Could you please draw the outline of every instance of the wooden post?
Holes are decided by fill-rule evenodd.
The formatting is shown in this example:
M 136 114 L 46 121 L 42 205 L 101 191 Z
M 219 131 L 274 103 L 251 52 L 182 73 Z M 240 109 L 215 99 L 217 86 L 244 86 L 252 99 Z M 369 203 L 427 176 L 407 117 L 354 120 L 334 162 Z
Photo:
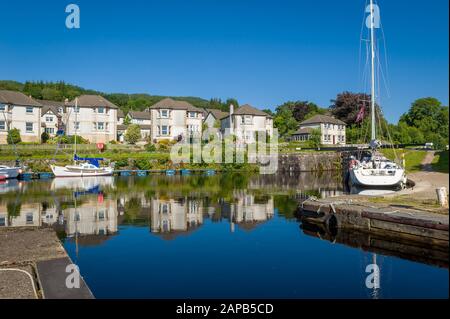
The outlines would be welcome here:
M 441 188 L 436 189 L 436 191 L 439 203 L 441 207 L 447 208 L 449 207 L 448 205 L 447 190 L 445 187 L 441 187 Z

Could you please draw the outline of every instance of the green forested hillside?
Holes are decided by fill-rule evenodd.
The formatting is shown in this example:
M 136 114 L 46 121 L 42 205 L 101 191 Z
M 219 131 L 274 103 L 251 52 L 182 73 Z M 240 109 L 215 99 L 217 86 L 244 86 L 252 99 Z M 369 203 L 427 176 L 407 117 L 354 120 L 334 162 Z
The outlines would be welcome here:
M 130 110 L 141 111 L 161 100 L 170 96 L 164 96 L 145 94 L 105 93 L 90 89 L 86 89 L 81 87 L 63 82 L 42 82 L 44 81 L 22 83 L 14 81 L 4 80 L 0 80 L 0 89 L 19 91 L 27 95 L 31 95 L 33 98 L 58 101 L 63 101 L 67 98 L 70 100 L 82 94 L 97 94 L 102 96 L 109 100 L 118 106 L 126 113 Z M 197 107 L 204 108 L 215 108 L 224 110 L 228 110 L 228 103 L 233 102 L 238 107 L 237 100 L 231 99 L 225 101 L 215 98 L 208 100 L 197 97 L 172 97 L 173 99 L 186 101 Z

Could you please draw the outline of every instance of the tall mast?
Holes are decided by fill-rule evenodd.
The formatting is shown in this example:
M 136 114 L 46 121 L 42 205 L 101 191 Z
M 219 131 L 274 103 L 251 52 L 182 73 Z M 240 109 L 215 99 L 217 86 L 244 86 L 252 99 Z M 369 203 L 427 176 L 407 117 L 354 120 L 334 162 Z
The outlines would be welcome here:
M 78 127 L 77 120 L 78 102 L 78 98 L 75 98 L 75 110 L 74 108 L 75 114 L 75 129 L 74 146 L 74 160 L 75 162 L 75 157 L 77 150 L 77 135 Z
M 370 0 L 370 21 L 371 43 L 371 139 L 372 141 L 376 140 L 375 116 L 375 106 L 376 102 L 375 91 L 375 40 L 374 11 L 374 7 L 373 0 Z

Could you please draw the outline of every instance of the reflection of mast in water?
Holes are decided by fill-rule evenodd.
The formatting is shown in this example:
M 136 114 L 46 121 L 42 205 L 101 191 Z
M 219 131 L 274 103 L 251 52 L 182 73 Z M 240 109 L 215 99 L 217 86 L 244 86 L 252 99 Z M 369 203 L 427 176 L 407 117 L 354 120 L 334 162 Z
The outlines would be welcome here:
M 77 197 L 74 193 L 74 203 L 75 211 L 74 209 L 75 215 L 75 248 L 76 255 L 77 261 L 78 259 L 78 251 L 79 253 L 78 244 L 78 225 L 79 217 L 77 209 Z
M 377 263 L 377 254 L 373 254 L 372 257 L 372 262 L 375 267 L 374 268 L 374 285 L 372 293 L 371 292 L 372 299 L 378 299 L 380 298 L 381 286 L 381 270 Z

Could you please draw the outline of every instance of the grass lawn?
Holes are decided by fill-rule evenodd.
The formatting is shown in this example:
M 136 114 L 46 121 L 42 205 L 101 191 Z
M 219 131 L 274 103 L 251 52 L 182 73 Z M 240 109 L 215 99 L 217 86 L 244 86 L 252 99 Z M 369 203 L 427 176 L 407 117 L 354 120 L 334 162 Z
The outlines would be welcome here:
M 406 170 L 408 172 L 413 172 L 420 171 L 422 168 L 421 164 L 425 157 L 427 153 L 426 151 L 418 150 L 396 149 L 395 151 L 400 162 L 402 159 L 402 154 L 405 154 Z M 390 149 L 383 149 L 382 152 L 387 158 L 391 160 L 395 160 L 394 150 Z
M 439 172 L 445 173 L 449 173 L 449 151 L 439 151 L 441 152 L 436 152 L 435 157 L 432 163 L 433 170 Z

